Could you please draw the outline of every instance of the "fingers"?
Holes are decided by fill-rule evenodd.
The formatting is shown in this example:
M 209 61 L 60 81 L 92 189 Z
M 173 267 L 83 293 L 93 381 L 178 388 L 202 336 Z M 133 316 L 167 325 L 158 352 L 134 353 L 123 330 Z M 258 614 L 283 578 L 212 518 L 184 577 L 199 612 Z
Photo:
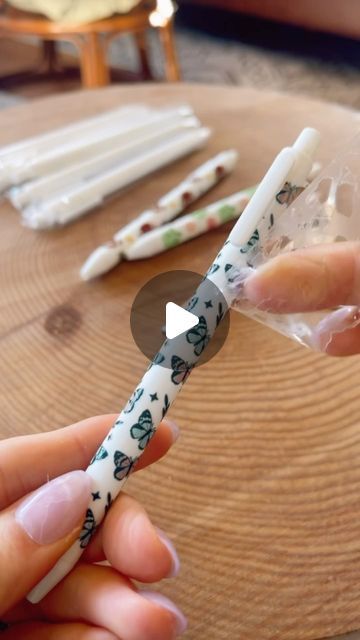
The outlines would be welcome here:
M 68 624 L 50 624 L 39 622 L 30 622 L 32 623 L 17 624 L 11 627 L 0 635 L 2 640 L 117 640 L 116 636 L 104 629 L 97 628 L 80 623 Z
M 263 310 L 280 313 L 293 313 L 319 310 L 341 305 L 360 305 L 360 242 L 339 242 L 331 244 L 314 246 L 309 248 L 278 256 L 259 268 L 245 281 L 243 290 L 246 297 L 251 303 Z
M 86 469 L 93 455 L 116 419 L 117 415 L 104 415 L 90 418 L 65 428 L 53 432 L 13 438 L 0 442 L 0 510 L 8 506 L 26 494 L 46 483 L 50 479 L 66 473 L 74 469 Z M 178 428 L 170 421 L 163 421 L 157 430 L 137 468 L 143 468 L 164 456 L 178 435 Z M 26 460 L 26 465 L 19 465 L 20 460 Z
M 79 533 L 89 500 L 92 486 L 90 477 L 84 471 L 74 471 L 48 483 L 19 503 L 0 513 L 0 539 L 1 543 L 0 566 L 0 614 L 9 610 L 14 604 L 23 599 L 30 590 L 48 571 L 71 544 Z
M 111 568 L 100 566 L 79 565 L 38 605 L 46 616 L 55 620 L 82 619 L 91 624 L 107 629 L 122 640 L 172 640 L 186 629 L 186 621 L 183 615 L 173 603 L 159 594 L 154 594 L 150 592 L 138 593 L 127 579 L 121 576 Z
M 180 562 L 175 549 L 171 542 L 163 532 L 153 526 L 145 510 L 136 500 L 125 494 L 121 494 L 113 504 L 101 528 L 85 552 L 83 559 L 88 562 L 97 562 L 106 558 L 114 568 L 123 574 L 142 582 L 154 582 L 162 579 L 176 576 L 180 568 Z

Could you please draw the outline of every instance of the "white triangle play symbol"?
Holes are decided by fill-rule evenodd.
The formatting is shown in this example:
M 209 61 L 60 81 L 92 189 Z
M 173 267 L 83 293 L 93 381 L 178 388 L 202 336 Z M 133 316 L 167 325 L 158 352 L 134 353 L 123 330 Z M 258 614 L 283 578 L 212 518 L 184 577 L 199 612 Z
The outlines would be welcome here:
M 169 340 L 174 338 L 195 326 L 199 323 L 199 318 L 194 314 L 187 311 L 178 305 L 172 302 L 168 302 L 166 305 L 166 336 Z

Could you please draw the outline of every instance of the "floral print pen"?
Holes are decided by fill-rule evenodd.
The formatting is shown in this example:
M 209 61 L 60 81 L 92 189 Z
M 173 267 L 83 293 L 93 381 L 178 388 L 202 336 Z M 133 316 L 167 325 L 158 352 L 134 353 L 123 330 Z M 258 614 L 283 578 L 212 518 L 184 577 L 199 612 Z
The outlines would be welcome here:
M 171 220 L 184 210 L 193 202 L 215 186 L 219 181 L 233 170 L 238 158 L 238 153 L 231 149 L 222 152 L 201 165 L 174 188 L 160 199 L 154 208 L 145 211 L 128 224 L 121 228 L 108 243 L 101 245 L 92 252 L 85 262 L 80 271 L 81 279 L 89 280 L 107 272 L 116 266 L 122 259 L 124 249 L 129 247 L 145 234 Z
M 134 466 L 153 436 L 158 425 L 165 415 L 227 312 L 222 300 L 230 307 L 235 296 L 229 285 L 232 268 L 246 267 L 246 254 L 249 247 L 259 240 L 258 224 L 265 219 L 271 220 L 275 208 L 287 206 L 288 192 L 305 184 L 319 139 L 319 133 L 312 129 L 305 129 L 292 147 L 285 148 L 279 154 L 263 179 L 242 215 L 233 228 L 228 238 L 190 302 L 191 312 L 199 317 L 198 325 L 173 339 L 165 341 L 89 465 L 87 472 L 92 477 L 93 485 L 85 520 L 79 538 L 59 560 L 53 568 L 31 592 L 27 598 L 34 603 L 38 602 L 68 574 L 75 565 L 121 489 Z M 208 279 L 216 285 L 219 295 L 208 301 Z
M 257 187 L 255 186 L 243 190 L 205 207 L 178 218 L 172 222 L 151 231 L 139 237 L 138 240 L 129 246 L 124 248 L 123 252 L 125 260 L 135 260 L 151 257 L 174 247 L 218 227 L 223 224 L 239 217 L 246 207 Z

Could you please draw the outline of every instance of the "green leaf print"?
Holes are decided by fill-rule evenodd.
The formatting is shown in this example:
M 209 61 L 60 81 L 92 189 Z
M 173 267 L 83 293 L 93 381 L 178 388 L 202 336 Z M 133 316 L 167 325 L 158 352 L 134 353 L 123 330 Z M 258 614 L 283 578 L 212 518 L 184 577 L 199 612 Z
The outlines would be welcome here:
M 196 211 L 192 213 L 192 215 L 195 220 L 201 220 L 207 217 L 207 210 L 205 209 L 200 209 Z
M 219 217 L 222 223 L 223 222 L 224 223 L 230 220 L 233 220 L 235 216 L 235 207 L 234 207 L 230 205 L 223 205 L 217 212 Z
M 162 240 L 165 247 L 165 248 L 169 249 L 176 246 L 181 242 L 182 236 L 181 232 L 175 229 L 168 229 L 162 236 Z
M 223 306 L 221 302 L 219 302 L 218 307 L 218 313 L 216 319 L 216 326 L 218 326 L 222 319 L 224 315 L 224 313 Z
M 169 399 L 167 394 L 165 394 L 164 399 L 164 404 L 162 410 L 162 419 L 165 416 L 170 406 L 170 404 Z

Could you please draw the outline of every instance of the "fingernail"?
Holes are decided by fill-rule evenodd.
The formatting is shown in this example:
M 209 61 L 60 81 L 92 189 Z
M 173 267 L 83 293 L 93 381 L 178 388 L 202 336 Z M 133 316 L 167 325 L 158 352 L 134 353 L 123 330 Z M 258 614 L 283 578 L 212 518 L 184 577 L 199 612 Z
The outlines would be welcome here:
M 36 491 L 19 506 L 15 513 L 15 518 L 18 523 L 33 541 L 42 545 L 50 544 L 59 540 L 73 531 L 75 527 L 79 525 L 88 505 L 92 485 L 91 478 L 83 471 L 74 471 L 63 475 L 45 484 Z
M 157 534 L 163 544 L 167 549 L 171 557 L 172 561 L 172 567 L 167 577 L 169 578 L 176 577 L 180 570 L 180 560 L 174 545 L 165 533 L 160 528 L 156 527 Z
M 145 590 L 140 592 L 143 597 L 152 602 L 169 611 L 173 614 L 175 620 L 176 626 L 175 628 L 176 636 L 180 635 L 186 631 L 188 624 L 187 619 L 177 606 L 170 600 L 161 594 L 154 592 Z
M 178 425 L 173 421 L 167 418 L 166 417 L 165 422 L 168 426 L 170 429 L 172 433 L 173 443 L 175 443 L 179 437 L 180 433 L 180 429 Z
M 314 329 L 311 336 L 311 342 L 314 349 L 325 352 L 329 346 L 334 335 L 341 333 L 358 325 L 360 320 L 359 308 L 354 306 L 348 306 L 339 309 L 331 313 L 321 320 Z

